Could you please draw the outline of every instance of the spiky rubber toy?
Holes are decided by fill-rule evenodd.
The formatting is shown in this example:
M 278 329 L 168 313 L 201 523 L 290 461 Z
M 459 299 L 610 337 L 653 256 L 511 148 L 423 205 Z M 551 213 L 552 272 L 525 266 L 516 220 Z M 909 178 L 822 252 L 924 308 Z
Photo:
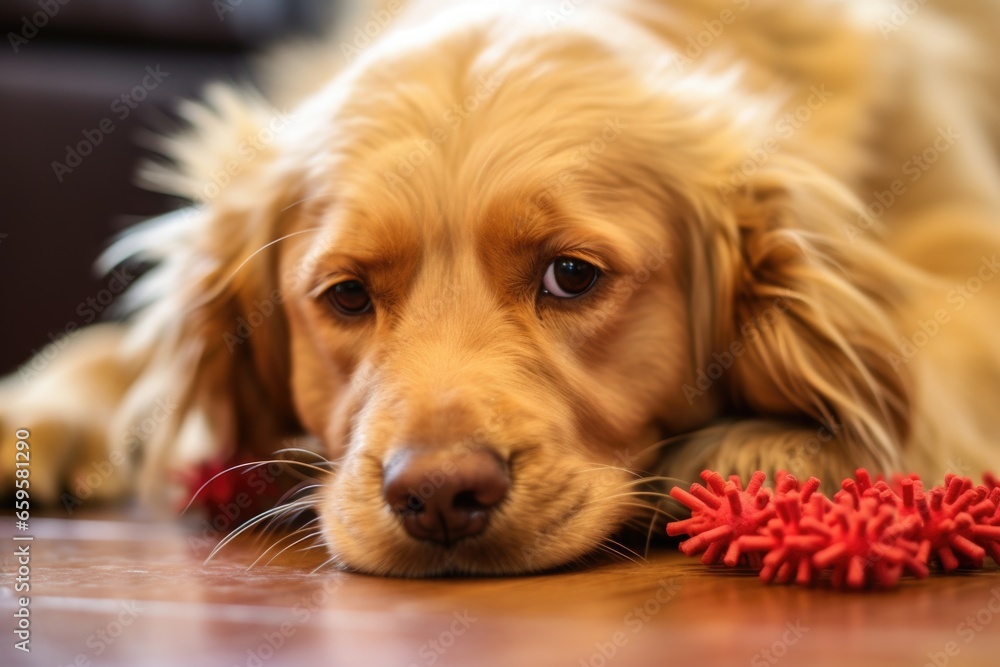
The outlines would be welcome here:
M 703 552 L 702 562 L 706 564 L 717 564 L 720 560 L 733 567 L 740 559 L 741 553 L 738 542 L 740 537 L 755 534 L 774 514 L 770 490 L 763 488 L 765 474 L 757 471 L 744 489 L 737 475 L 731 476 L 727 482 L 718 472 L 705 471 L 700 475 L 707 486 L 694 483 L 687 492 L 675 486 L 671 491 L 670 495 L 692 510 L 692 518 L 667 524 L 667 533 L 672 536 L 688 534 L 693 537 L 680 545 L 681 550 L 688 556 Z
M 987 474 L 983 485 L 974 485 L 970 479 L 949 474 L 944 485 L 925 492 L 921 480 L 915 476 L 893 478 L 891 484 L 880 478 L 873 482 L 867 471 L 859 468 L 853 479 L 845 480 L 832 501 L 818 492 L 820 481 L 814 477 L 801 484 L 793 476 L 779 471 L 773 493 L 764 487 L 765 475 L 758 470 L 744 489 L 738 476 L 725 477 L 707 470 L 700 475 L 705 485 L 693 484 L 688 492 L 675 486 L 670 495 L 691 510 L 691 518 L 667 524 L 667 534 L 692 536 L 679 546 L 686 555 L 701 553 L 705 564 L 745 565 L 759 570 L 763 581 L 812 585 L 824 579 L 839 588 L 894 587 L 904 575 L 925 578 L 933 561 L 947 571 L 959 568 L 982 568 L 987 555 L 1000 564 L 1000 487 L 995 476 Z

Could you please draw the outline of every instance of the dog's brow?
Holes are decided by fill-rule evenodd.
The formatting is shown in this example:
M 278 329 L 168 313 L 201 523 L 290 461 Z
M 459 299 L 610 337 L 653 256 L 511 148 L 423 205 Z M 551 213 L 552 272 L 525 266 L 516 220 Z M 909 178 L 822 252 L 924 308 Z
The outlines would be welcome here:
M 374 292 L 390 292 L 401 285 L 405 285 L 423 256 L 424 250 L 418 231 L 413 224 L 399 218 L 386 216 L 356 216 L 339 225 L 323 243 L 323 247 L 315 249 L 309 261 L 312 268 L 307 291 L 316 291 L 337 277 L 363 279 Z
M 554 255 L 563 252 L 579 252 L 606 270 L 610 268 L 623 268 L 628 262 L 625 251 L 609 232 L 607 226 L 587 217 L 564 214 L 555 206 L 543 200 L 538 201 L 531 199 L 529 204 L 520 205 L 503 202 L 488 208 L 479 225 L 478 232 L 478 242 L 481 253 L 488 255 L 498 250 L 508 253 L 510 257 Z

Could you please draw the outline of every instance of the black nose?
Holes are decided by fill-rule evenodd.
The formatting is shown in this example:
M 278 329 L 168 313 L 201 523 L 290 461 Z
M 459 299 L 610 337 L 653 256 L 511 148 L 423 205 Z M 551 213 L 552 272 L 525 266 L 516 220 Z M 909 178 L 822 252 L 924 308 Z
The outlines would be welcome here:
M 414 538 L 436 542 L 448 547 L 459 538 L 474 536 L 482 532 L 487 525 L 491 510 L 505 498 L 509 484 L 506 466 L 494 452 L 484 449 L 445 452 L 428 449 L 407 448 L 393 455 L 385 467 L 383 486 L 383 495 L 389 505 L 401 518 L 404 528 Z

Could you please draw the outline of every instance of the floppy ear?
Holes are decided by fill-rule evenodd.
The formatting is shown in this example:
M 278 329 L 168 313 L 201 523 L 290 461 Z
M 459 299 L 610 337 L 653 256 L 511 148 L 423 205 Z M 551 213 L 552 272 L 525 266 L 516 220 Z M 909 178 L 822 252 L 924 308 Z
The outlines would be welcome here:
M 157 414 L 153 430 L 144 434 L 144 473 L 140 489 L 160 488 L 167 469 L 228 454 L 237 448 L 267 453 L 281 435 L 294 429 L 295 419 L 290 399 L 287 329 L 277 277 L 277 254 L 267 246 L 282 234 L 283 209 L 297 199 L 293 170 L 279 160 L 280 133 L 288 119 L 252 95 L 220 86 L 208 90 L 206 104 L 188 103 L 181 111 L 192 127 L 186 135 L 162 140 L 162 148 L 172 165 L 150 165 L 143 175 L 148 186 L 195 202 L 190 207 L 149 222 L 127 233 L 105 254 L 106 267 L 132 257 L 156 264 L 129 292 L 130 305 L 135 310 L 128 343 L 141 371 L 118 413 L 116 429 L 128 433 Z
M 736 410 L 754 415 L 818 423 L 834 433 L 844 460 L 886 471 L 899 468 L 899 450 L 906 440 L 911 406 L 911 381 L 906 364 L 896 362 L 898 337 L 894 316 L 920 278 L 881 246 L 858 204 L 848 191 L 815 167 L 787 156 L 774 156 L 740 190 L 730 193 L 713 236 L 710 265 L 715 274 L 714 359 L 732 358 L 730 370 L 724 375 L 725 397 Z

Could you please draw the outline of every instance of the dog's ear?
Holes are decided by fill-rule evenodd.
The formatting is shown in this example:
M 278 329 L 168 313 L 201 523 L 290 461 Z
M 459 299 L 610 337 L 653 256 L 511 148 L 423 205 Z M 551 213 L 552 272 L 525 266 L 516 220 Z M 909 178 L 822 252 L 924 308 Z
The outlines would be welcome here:
M 278 278 L 278 254 L 270 245 L 281 236 L 287 207 L 297 198 L 294 173 L 280 158 L 281 133 L 289 119 L 252 95 L 221 87 L 209 89 L 205 103 L 190 103 L 181 110 L 192 127 L 185 135 L 163 140 L 161 149 L 171 161 L 169 165 L 151 165 L 143 172 L 147 185 L 193 202 L 192 206 L 144 224 L 124 235 L 106 254 L 105 265 L 113 265 L 129 257 L 151 262 L 155 267 L 139 280 L 128 295 L 133 314 L 129 341 L 141 371 L 118 416 L 118 430 L 134 430 L 135 425 L 147 423 L 159 402 L 161 415 L 151 433 L 145 433 L 143 488 L 154 486 L 167 468 L 227 455 L 238 447 L 265 453 L 274 446 L 274 439 L 294 425 L 294 415 L 290 400 L 287 328 Z
M 714 314 L 694 314 L 714 330 L 712 351 L 703 351 L 701 367 L 732 364 L 723 376 L 721 398 L 737 409 L 756 415 L 811 422 L 834 432 L 846 460 L 887 470 L 898 467 L 898 452 L 907 435 L 911 405 L 911 381 L 906 364 L 898 360 L 895 313 L 919 278 L 880 245 L 870 221 L 847 189 L 810 164 L 775 155 L 741 187 L 726 194 L 709 240 L 710 257 L 703 272 L 712 272 Z

